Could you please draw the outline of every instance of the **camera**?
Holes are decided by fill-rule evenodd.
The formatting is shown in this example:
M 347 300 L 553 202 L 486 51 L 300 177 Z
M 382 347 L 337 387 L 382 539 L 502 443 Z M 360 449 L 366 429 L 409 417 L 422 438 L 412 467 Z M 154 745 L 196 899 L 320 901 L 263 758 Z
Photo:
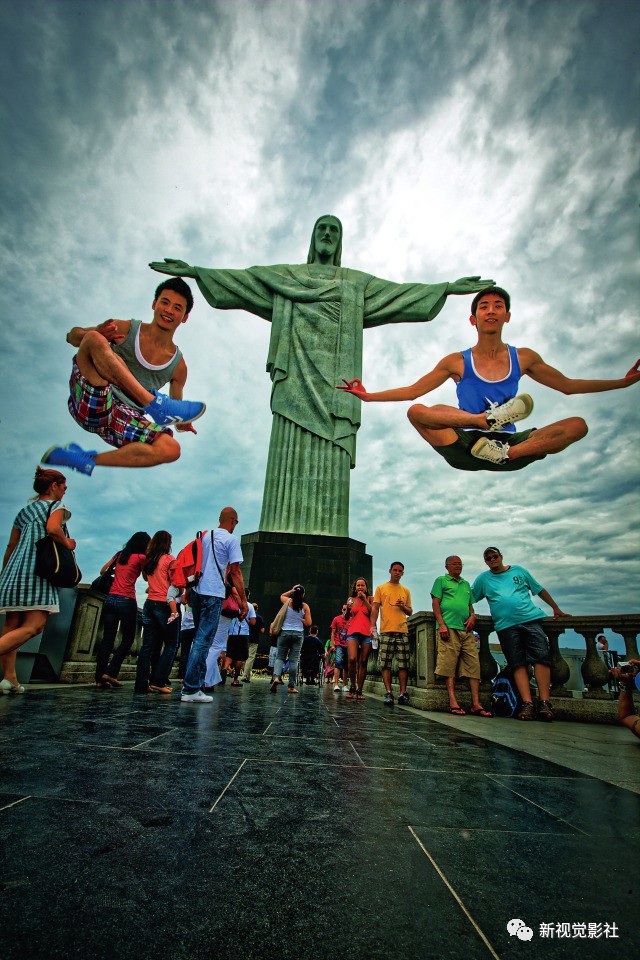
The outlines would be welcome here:
M 618 668 L 621 674 L 634 675 L 638 673 L 638 668 L 636 664 L 626 661 L 622 661 L 618 663 Z

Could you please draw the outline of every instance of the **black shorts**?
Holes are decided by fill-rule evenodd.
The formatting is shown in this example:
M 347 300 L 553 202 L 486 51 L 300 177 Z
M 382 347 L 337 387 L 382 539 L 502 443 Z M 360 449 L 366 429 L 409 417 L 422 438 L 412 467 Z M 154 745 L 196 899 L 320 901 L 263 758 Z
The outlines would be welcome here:
M 546 455 L 542 455 L 522 457 L 499 464 L 473 457 L 470 452 L 473 445 L 482 437 L 487 437 L 511 445 L 515 445 L 527 440 L 535 428 L 531 428 L 524 431 L 512 433 L 504 432 L 489 432 L 454 428 L 458 438 L 454 443 L 443 446 L 436 446 L 432 448 L 453 467 L 460 470 L 472 471 L 485 470 L 497 472 L 508 472 L 522 469 L 535 461 L 544 459 Z

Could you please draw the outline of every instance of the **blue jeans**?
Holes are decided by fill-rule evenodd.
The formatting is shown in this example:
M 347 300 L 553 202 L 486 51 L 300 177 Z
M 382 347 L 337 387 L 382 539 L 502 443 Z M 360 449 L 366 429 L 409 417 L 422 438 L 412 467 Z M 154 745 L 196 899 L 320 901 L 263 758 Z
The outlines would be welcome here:
M 137 663 L 135 686 L 135 692 L 147 693 L 152 664 L 158 657 L 151 683 L 158 686 L 167 685 L 178 645 L 179 640 L 180 618 L 167 625 L 170 609 L 166 602 L 147 599 L 144 604 L 142 613 L 143 633 L 143 640 Z
M 192 694 L 197 692 L 204 682 L 206 673 L 206 659 L 217 630 L 224 598 L 207 595 L 201 595 L 191 590 L 190 599 L 196 631 L 191 648 L 184 678 L 183 693 Z
M 102 613 L 103 627 L 103 636 L 96 655 L 96 681 L 99 682 L 105 673 L 110 677 L 117 678 L 123 661 L 130 651 L 134 641 L 137 622 L 137 601 L 133 598 L 109 594 L 104 600 Z M 122 640 L 112 657 L 108 667 L 109 658 L 114 648 L 118 627 L 120 626 Z
M 303 639 L 303 634 L 296 632 L 283 630 L 278 637 L 277 648 L 277 652 L 274 670 L 274 676 L 281 677 L 288 652 L 289 658 L 288 687 L 295 687 L 297 679 L 298 663 Z

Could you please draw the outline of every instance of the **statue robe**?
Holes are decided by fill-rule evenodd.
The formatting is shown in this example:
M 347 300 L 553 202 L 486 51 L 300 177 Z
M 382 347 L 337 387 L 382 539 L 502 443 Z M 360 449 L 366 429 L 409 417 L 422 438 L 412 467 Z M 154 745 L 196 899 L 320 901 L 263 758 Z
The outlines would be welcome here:
M 356 434 L 360 424 L 360 400 L 336 387 L 343 379 L 361 378 L 363 329 L 393 322 L 424 322 L 438 315 L 446 299 L 447 284 L 394 283 L 351 269 L 302 264 L 266 266 L 237 270 L 195 268 L 198 286 L 210 305 L 219 309 L 243 309 L 272 322 L 267 368 L 272 381 L 271 406 L 273 420 L 260 529 L 297 533 L 348 536 L 349 471 L 355 464 Z

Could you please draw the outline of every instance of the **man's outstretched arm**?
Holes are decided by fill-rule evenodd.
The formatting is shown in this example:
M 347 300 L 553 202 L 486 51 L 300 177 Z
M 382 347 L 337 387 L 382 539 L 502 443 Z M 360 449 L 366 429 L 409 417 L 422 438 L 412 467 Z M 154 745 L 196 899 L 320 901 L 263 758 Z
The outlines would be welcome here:
M 375 392 L 367 392 L 359 378 L 349 381 L 343 379 L 343 385 L 336 388 L 353 395 L 365 402 L 408 401 L 414 400 L 432 391 L 443 384 L 452 376 L 462 376 L 463 363 L 461 354 L 457 353 L 443 358 L 434 369 L 412 385 Z
M 626 388 L 640 380 L 640 360 L 627 372 L 623 378 L 611 380 L 579 379 L 568 378 L 560 371 L 546 363 L 539 354 L 532 350 L 524 348 L 518 351 L 522 371 L 536 381 L 566 395 L 582 394 L 604 392 Z

